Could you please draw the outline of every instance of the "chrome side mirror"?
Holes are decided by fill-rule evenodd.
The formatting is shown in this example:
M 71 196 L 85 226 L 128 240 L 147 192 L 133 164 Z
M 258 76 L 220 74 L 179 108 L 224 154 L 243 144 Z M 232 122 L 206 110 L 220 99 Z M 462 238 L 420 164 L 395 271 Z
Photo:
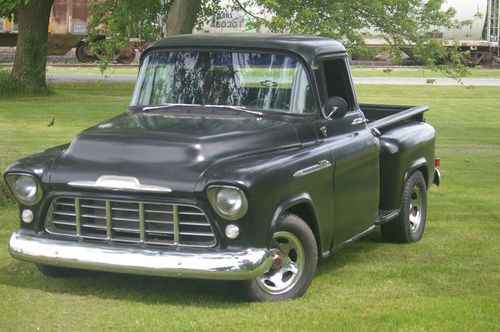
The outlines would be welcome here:
M 324 115 L 326 118 L 328 120 L 332 118 L 337 119 L 344 117 L 345 115 L 348 111 L 348 105 L 346 101 L 342 98 L 337 96 L 333 96 L 335 97 L 330 97 L 326 102 L 324 108 Z

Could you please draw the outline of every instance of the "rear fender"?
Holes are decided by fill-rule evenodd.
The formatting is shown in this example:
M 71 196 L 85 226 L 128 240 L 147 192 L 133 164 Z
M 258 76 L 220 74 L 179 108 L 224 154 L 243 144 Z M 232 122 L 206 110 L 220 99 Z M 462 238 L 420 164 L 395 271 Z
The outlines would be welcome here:
M 380 203 L 379 208 L 382 210 L 394 210 L 400 207 L 402 189 L 406 180 L 414 171 L 419 170 L 423 173 L 425 179 L 428 187 L 432 184 L 434 171 L 435 143 L 436 134 L 434 128 L 426 123 L 412 121 L 390 129 L 381 136 L 381 145 L 380 166 L 381 170 L 380 195 Z
M 429 181 L 429 162 L 425 157 L 421 157 L 414 161 L 409 165 L 407 170 L 405 173 L 403 183 L 404 184 L 408 178 L 409 178 L 412 173 L 418 170 L 419 171 L 423 174 L 423 175 L 428 188 L 430 184 Z

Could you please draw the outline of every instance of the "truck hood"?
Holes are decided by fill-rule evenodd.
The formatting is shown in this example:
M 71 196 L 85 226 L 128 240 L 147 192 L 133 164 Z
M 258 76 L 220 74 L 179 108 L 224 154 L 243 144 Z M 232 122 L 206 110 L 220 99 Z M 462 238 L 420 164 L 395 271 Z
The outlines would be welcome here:
M 95 181 L 102 176 L 123 176 L 137 178 L 141 185 L 170 187 L 173 191 L 188 192 L 193 190 L 198 179 L 207 168 L 216 161 L 243 155 L 256 154 L 279 149 L 296 147 L 300 145 L 299 132 L 291 122 L 278 117 L 260 117 L 244 114 L 233 115 L 212 113 L 208 114 L 184 114 L 168 112 L 160 113 L 137 113 L 126 113 L 88 129 L 73 139 L 68 148 L 55 160 L 51 170 L 50 183 L 54 189 L 68 189 L 67 184 L 73 181 Z

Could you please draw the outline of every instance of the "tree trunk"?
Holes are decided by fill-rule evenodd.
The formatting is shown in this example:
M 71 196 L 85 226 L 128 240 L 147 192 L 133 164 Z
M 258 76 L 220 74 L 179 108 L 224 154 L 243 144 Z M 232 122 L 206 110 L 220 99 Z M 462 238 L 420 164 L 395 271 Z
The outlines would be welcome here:
M 201 8 L 201 0 L 175 0 L 170 9 L 168 13 L 166 24 L 166 32 L 167 36 L 170 36 L 182 34 L 191 34 L 196 22 L 197 16 Z
M 54 0 L 31 0 L 27 2 L 21 0 L 15 16 L 18 23 L 19 31 L 17 41 L 16 52 L 13 67 L 10 75 L 10 79 L 23 90 L 28 90 L 46 87 L 46 79 L 45 74 L 46 70 L 48 31 L 48 27 L 51 8 Z

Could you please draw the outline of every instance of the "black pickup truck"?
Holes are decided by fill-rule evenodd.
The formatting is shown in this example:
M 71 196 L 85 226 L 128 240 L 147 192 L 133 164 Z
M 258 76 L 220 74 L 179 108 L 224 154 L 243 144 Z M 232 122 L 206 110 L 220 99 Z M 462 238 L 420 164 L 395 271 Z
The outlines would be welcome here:
M 77 269 L 86 269 L 160 276 L 236 280 L 251 299 L 276 300 L 301 296 L 310 285 L 319 257 L 326 257 L 381 225 L 382 236 L 389 242 L 406 243 L 420 241 L 425 225 L 428 187 L 441 181 L 434 154 L 435 130 L 423 118 L 424 106 L 414 107 L 358 104 L 345 49 L 339 42 L 327 38 L 281 35 L 240 34 L 208 35 L 175 36 L 156 42 L 142 54 L 140 70 L 130 107 L 122 114 L 82 132 L 68 144 L 49 149 L 16 162 L 5 171 L 4 178 L 19 203 L 20 229 L 10 237 L 9 247 L 12 257 L 36 263 L 42 273 L 55 276 Z

